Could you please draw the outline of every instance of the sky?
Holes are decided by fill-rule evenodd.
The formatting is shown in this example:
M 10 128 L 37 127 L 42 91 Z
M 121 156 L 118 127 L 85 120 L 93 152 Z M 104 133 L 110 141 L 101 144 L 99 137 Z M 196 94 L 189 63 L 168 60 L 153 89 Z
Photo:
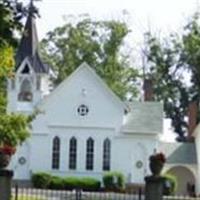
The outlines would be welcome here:
M 35 3 L 39 8 L 41 16 L 37 21 L 38 26 L 39 38 L 42 39 L 45 35 L 45 33 L 51 30 L 57 26 L 62 25 L 66 19 L 70 20 L 70 17 L 65 16 L 72 15 L 77 16 L 84 13 L 88 13 L 92 18 L 97 19 L 123 19 L 128 22 L 136 38 L 142 37 L 142 33 L 150 29 L 154 31 L 168 32 L 170 30 L 176 30 L 180 28 L 184 21 L 186 21 L 189 16 L 197 10 L 199 2 L 199 0 L 125 0 L 121 1 L 113 0 L 44 0 Z
M 143 36 L 145 32 L 150 31 L 159 35 L 162 36 L 174 31 L 180 31 L 182 26 L 187 22 L 189 18 L 200 6 L 200 0 L 122 0 L 124 1 L 116 0 L 35 0 L 35 4 L 39 9 L 41 17 L 37 19 L 38 34 L 40 40 L 44 38 L 47 32 L 52 30 L 56 27 L 63 25 L 67 21 L 71 21 L 83 14 L 89 14 L 92 19 L 113 19 L 125 21 L 128 25 L 131 32 L 125 40 L 126 46 L 133 59 L 137 63 L 141 63 L 141 59 L 138 55 L 140 54 L 144 38 Z M 26 4 L 31 0 L 24 0 Z
M 55 27 L 60 26 L 66 21 L 74 20 L 74 16 L 78 17 L 82 14 L 89 14 L 92 19 L 111 19 L 124 20 L 128 25 L 132 32 L 127 42 L 130 43 L 133 50 L 137 51 L 137 53 L 140 48 L 143 40 L 143 33 L 150 30 L 153 32 L 158 33 L 162 36 L 174 31 L 179 32 L 181 31 L 181 27 L 187 22 L 189 18 L 194 12 L 199 10 L 200 6 L 200 0 L 125 0 L 121 1 L 113 0 L 43 0 L 40 2 L 35 2 L 35 4 L 39 9 L 41 17 L 37 21 L 38 34 L 40 40 L 45 37 L 45 34 L 49 31 L 53 30 Z M 172 132 L 169 120 L 166 124 L 164 133 Z M 168 136 L 164 139 L 169 138 L 169 141 L 172 141 L 174 137 Z M 27 2 L 29 0 L 24 0 Z

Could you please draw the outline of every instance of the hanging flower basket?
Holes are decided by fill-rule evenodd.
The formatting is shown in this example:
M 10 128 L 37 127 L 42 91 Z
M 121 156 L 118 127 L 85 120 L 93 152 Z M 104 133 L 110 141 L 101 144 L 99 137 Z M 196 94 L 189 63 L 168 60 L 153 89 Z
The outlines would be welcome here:
M 0 169 L 6 168 L 9 164 L 11 159 L 11 156 L 16 152 L 16 148 L 11 146 L 5 145 L 3 146 L 1 146 L 0 149 Z
M 155 154 L 151 156 L 150 155 L 149 161 L 150 159 L 150 164 L 149 166 L 151 171 L 154 177 L 155 176 L 159 176 L 166 161 L 165 155 L 162 153 L 158 153 L 156 154 Z

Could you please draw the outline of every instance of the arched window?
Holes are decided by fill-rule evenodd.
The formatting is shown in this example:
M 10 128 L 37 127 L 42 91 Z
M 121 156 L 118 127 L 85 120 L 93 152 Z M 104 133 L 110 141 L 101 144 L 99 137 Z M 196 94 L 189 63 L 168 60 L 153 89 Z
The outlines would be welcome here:
M 21 84 L 20 91 L 18 95 L 18 100 L 21 101 L 28 101 L 28 102 L 32 101 L 32 87 L 30 81 L 28 79 L 24 79 L 22 83 Z
M 53 140 L 52 155 L 52 169 L 59 169 L 60 161 L 60 141 L 59 137 L 56 136 Z
M 86 169 L 89 170 L 93 170 L 94 158 L 94 140 L 91 138 L 90 137 L 87 141 L 86 156 Z
M 69 146 L 69 169 L 76 169 L 77 153 L 77 141 L 75 137 L 73 137 L 70 139 Z
M 103 145 L 103 170 L 110 170 L 110 164 L 111 150 L 111 143 L 109 139 L 108 138 L 104 140 Z

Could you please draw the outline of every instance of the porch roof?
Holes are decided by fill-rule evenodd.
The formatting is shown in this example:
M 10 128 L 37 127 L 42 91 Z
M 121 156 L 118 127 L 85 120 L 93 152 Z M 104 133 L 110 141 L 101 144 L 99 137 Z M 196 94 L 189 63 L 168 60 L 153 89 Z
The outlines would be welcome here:
M 168 165 L 169 164 L 197 164 L 197 159 L 195 143 L 180 143 L 176 142 L 178 143 L 160 143 L 159 150 L 160 151 L 164 153 L 166 156 Z

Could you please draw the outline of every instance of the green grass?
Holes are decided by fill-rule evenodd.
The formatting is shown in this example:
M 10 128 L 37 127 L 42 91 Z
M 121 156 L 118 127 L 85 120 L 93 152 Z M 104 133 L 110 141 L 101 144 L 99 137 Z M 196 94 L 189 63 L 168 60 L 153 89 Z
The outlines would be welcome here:
M 43 198 L 32 196 L 33 195 L 29 196 L 31 195 L 27 196 L 20 196 L 19 194 L 18 199 L 19 200 L 48 200 Z M 11 200 L 15 200 L 14 196 L 13 198 L 12 196 Z

